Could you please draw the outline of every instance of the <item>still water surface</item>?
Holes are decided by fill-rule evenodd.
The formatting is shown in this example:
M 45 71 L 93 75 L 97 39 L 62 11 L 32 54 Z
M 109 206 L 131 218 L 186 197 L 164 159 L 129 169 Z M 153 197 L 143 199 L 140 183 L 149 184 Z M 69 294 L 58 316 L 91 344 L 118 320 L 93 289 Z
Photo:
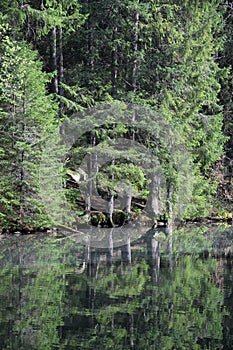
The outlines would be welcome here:
M 145 350 L 194 349 L 233 350 L 233 229 L 227 227 L 200 227 L 184 228 L 174 231 L 173 236 L 168 237 L 163 234 L 149 234 L 134 242 L 127 241 L 126 246 L 113 249 L 98 249 L 82 245 L 65 236 L 54 237 L 42 235 L 1 238 L 0 243 L 0 349 L 24 350 L 81 349 L 132 349 Z

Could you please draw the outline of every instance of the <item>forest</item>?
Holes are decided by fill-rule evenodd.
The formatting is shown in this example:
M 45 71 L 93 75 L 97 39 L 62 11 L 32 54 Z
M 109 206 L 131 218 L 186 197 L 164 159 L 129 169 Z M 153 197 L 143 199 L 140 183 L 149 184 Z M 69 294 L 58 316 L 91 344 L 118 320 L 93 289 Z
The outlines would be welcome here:
M 2 0 L 0 8 L 0 168 L 0 232 L 33 232 L 57 226 L 75 227 L 88 223 L 95 226 L 110 227 L 149 217 L 154 222 L 190 221 L 203 219 L 232 220 L 233 124 L 232 70 L 233 66 L 233 2 L 214 0 L 107 0 L 103 1 L 77 0 L 34 0 L 30 1 Z

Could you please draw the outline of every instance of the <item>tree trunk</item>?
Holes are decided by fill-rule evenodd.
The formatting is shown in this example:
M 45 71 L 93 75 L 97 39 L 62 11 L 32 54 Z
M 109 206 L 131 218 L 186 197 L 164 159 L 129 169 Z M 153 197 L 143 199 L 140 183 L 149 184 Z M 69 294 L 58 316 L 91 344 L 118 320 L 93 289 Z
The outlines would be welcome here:
M 116 24 L 115 23 L 113 30 L 113 34 L 112 38 L 113 42 L 112 61 L 112 97 L 115 98 L 117 97 L 117 87 L 118 69 L 118 46 L 115 42 L 117 35 L 117 33 L 118 29 Z
M 92 17 L 90 16 L 88 16 L 88 18 L 86 22 L 87 26 L 88 37 L 87 38 L 87 49 L 86 62 L 87 64 L 90 68 L 93 73 L 95 67 L 94 52 L 94 36 L 93 38 L 94 28 L 93 23 L 91 23 Z M 91 12 L 92 1 L 90 0 L 88 0 L 88 12 Z
M 24 186 L 25 178 L 25 170 L 24 166 L 25 156 L 25 150 L 23 150 L 21 151 L 20 160 L 20 180 L 19 184 L 20 202 L 20 211 L 19 216 L 22 223 L 24 218 L 25 212 L 24 206 L 25 198 L 25 190 Z M 25 126 L 26 125 L 22 124 L 18 127 L 21 129 L 22 135 L 21 134 L 22 139 L 21 141 L 25 142 Z M 22 111 L 24 116 L 26 113 L 25 99 L 23 102 L 23 106 Z
M 155 173 L 152 174 L 151 178 L 150 191 L 149 196 L 147 202 L 147 212 L 154 217 L 152 218 L 155 219 L 158 217 L 159 213 L 159 206 L 160 188 L 160 177 L 158 173 L 156 173 L 156 169 L 155 168 Z
M 64 74 L 63 54 L 63 34 L 61 26 L 59 29 L 59 79 L 58 86 L 59 90 L 58 92 L 60 97 L 63 97 L 64 95 L 64 89 L 62 86 Z M 59 114 L 61 118 L 63 116 L 64 102 L 61 100 L 59 104 Z
M 20 167 L 20 184 L 19 188 L 20 198 L 20 210 L 19 217 L 21 221 L 22 222 L 23 222 L 24 216 L 24 197 L 25 193 L 24 192 L 24 188 L 23 184 L 25 179 L 24 168 L 24 151 L 21 152 Z
M 131 247 L 130 236 L 128 235 L 126 244 L 121 247 L 121 255 L 123 262 L 124 263 L 131 264 Z
M 173 233 L 173 200 L 174 186 L 170 184 L 167 191 L 167 204 L 168 222 L 166 232 L 169 237 L 169 241 L 168 250 L 170 254 L 172 251 Z
M 133 52 L 134 57 L 133 62 L 132 74 L 131 81 L 131 85 L 133 94 L 135 95 L 137 91 L 137 78 L 138 60 L 137 56 L 138 52 L 138 44 L 139 36 L 138 32 L 139 24 L 139 14 L 137 11 L 135 14 L 134 31 Z M 132 190 L 131 193 L 128 193 L 125 198 L 125 202 L 126 206 L 125 209 L 128 219 L 130 219 L 131 208 L 132 196 Z M 136 113 L 133 103 L 131 107 L 132 113 L 132 123 L 134 123 L 136 119 Z M 134 143 L 135 140 L 135 132 L 133 129 L 131 132 L 131 138 Z M 139 0 L 138 0 L 138 2 L 139 4 Z
M 167 204 L 168 220 L 171 224 L 173 220 L 173 197 L 174 187 L 173 185 L 169 185 L 168 189 L 167 190 Z
M 160 251 L 159 242 L 157 237 L 152 237 L 151 240 L 151 255 L 153 262 L 153 278 L 155 283 L 158 284 L 159 280 L 160 264 Z
M 91 214 L 91 209 L 93 200 L 93 196 L 98 196 L 96 185 L 96 175 L 98 171 L 98 161 L 97 152 L 93 151 L 88 158 L 87 161 L 88 174 L 87 179 L 87 185 L 85 189 L 85 211 L 88 217 L 90 218 Z M 91 147 L 94 149 L 96 145 L 96 137 L 95 133 L 91 135 L 91 139 L 90 144 L 91 142 Z M 99 208 L 93 208 L 97 210 Z
M 112 266 L 113 258 L 113 234 L 112 236 L 113 232 L 112 233 L 113 229 L 112 228 L 109 234 L 109 242 L 107 254 L 106 253 L 107 263 L 108 265 Z
M 52 30 L 51 37 L 51 71 L 55 74 L 53 78 L 52 85 L 52 92 L 58 94 L 58 82 L 57 63 L 57 29 L 55 25 Z
M 139 14 L 137 11 L 135 14 L 135 21 L 134 25 L 135 29 L 134 34 L 134 47 L 133 49 L 134 53 L 134 57 L 132 73 L 132 90 L 135 94 L 137 91 L 137 80 L 138 62 L 138 56 L 137 58 L 138 52 L 138 48 L 139 32 L 138 34 L 139 26 Z M 139 4 L 139 0 L 138 0 L 138 2 Z
M 127 215 L 127 220 L 130 220 L 131 210 L 132 195 L 132 191 L 130 189 L 130 193 L 125 194 L 124 201 L 124 209 Z
M 109 192 L 109 198 L 107 202 L 107 210 L 109 221 L 109 226 L 112 227 L 114 226 L 113 220 L 114 204 L 114 193 L 112 188 L 110 188 Z M 115 160 L 113 156 L 113 158 L 111 162 L 112 166 L 113 165 L 115 164 Z M 111 176 L 111 180 L 113 183 L 114 179 L 114 174 L 112 174 Z
M 131 314 L 129 316 L 130 333 L 130 345 L 131 349 L 134 349 L 134 337 L 135 339 L 134 335 L 134 331 L 136 327 L 134 324 L 134 316 L 135 315 Z
M 107 206 L 107 211 L 109 219 L 109 224 L 112 228 L 114 226 L 113 221 L 114 204 L 114 196 L 111 190 L 110 191 L 110 196 Z

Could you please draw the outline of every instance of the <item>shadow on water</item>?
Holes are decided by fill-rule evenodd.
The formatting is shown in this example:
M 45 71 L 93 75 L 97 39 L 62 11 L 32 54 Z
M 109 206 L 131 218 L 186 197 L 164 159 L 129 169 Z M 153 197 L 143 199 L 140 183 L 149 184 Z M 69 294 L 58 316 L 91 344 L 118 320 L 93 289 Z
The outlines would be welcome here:
M 222 349 L 227 350 L 233 348 L 233 232 L 232 228 L 225 226 L 187 226 L 168 233 L 164 228 L 135 233 L 129 229 L 120 236 L 119 231 L 109 230 L 108 235 L 102 234 L 102 244 L 92 235 L 83 237 L 65 232 L 56 237 L 46 235 L 14 237 L 0 239 L 0 323 L 0 350 L 11 349 L 42 349 L 139 349 Z

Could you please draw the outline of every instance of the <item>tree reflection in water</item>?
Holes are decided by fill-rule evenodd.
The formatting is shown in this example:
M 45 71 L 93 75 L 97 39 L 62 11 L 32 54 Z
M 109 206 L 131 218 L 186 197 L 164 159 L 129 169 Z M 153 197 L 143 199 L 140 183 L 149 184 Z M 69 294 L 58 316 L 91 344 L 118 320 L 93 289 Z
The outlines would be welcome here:
M 218 231 L 207 228 L 199 227 L 187 232 L 187 227 L 174 232 L 171 251 L 171 237 L 158 232 L 149 232 L 144 238 L 131 242 L 128 235 L 124 245 L 114 248 L 114 236 L 109 235 L 109 246 L 104 249 L 79 245 L 68 238 L 57 238 L 45 236 L 12 238 L 0 241 L 0 263 L 1 271 L 0 298 L 1 302 L 0 311 L 0 341 L 2 349 L 69 349 L 225 349 L 232 349 L 233 339 L 232 253 L 233 234 L 226 228 Z

